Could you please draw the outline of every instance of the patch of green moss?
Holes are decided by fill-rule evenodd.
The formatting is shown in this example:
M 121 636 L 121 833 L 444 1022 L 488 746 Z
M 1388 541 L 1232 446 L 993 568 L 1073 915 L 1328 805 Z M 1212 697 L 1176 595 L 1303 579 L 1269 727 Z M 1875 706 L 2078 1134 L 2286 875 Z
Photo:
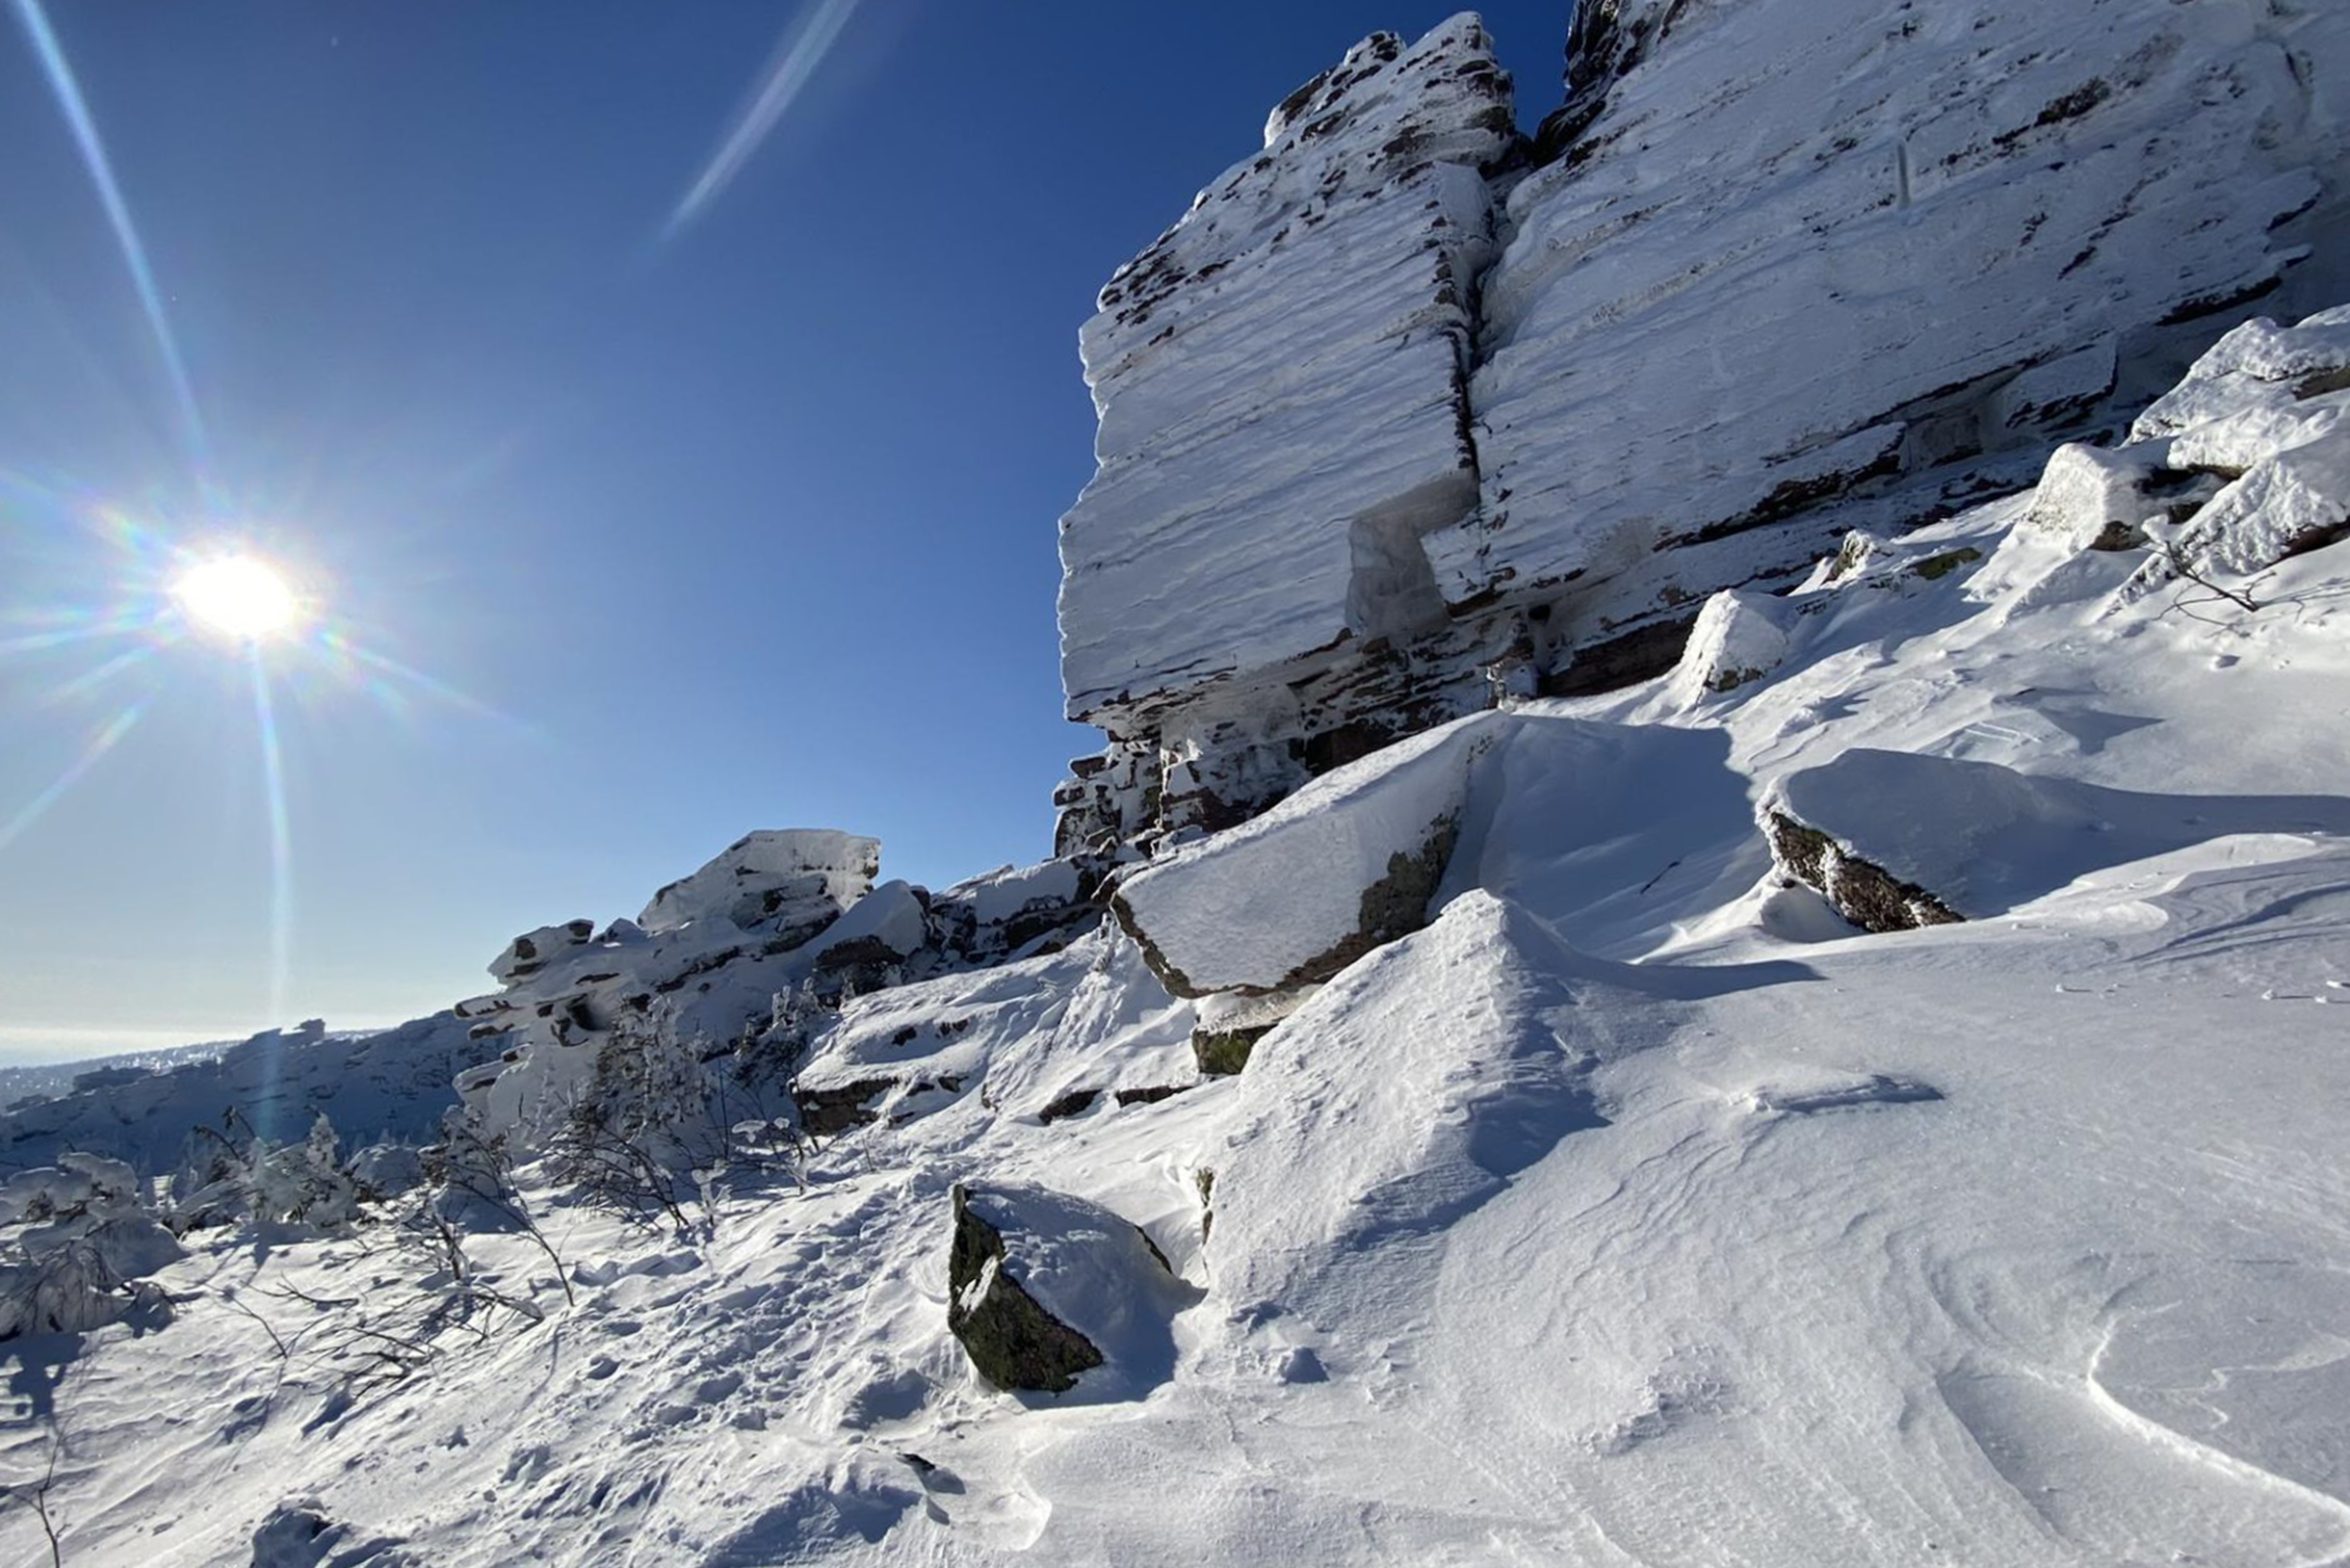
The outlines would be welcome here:
M 1191 1041 L 1195 1057 L 1202 1073 L 1212 1077 L 1236 1075 L 1244 1068 L 1258 1041 L 1271 1032 L 1272 1025 L 1224 1031 L 1194 1031 Z
M 1912 564 L 1909 570 L 1925 581 L 1937 581 L 1962 566 L 1983 559 L 1980 551 L 1971 547 L 1963 547 L 1922 559 Z

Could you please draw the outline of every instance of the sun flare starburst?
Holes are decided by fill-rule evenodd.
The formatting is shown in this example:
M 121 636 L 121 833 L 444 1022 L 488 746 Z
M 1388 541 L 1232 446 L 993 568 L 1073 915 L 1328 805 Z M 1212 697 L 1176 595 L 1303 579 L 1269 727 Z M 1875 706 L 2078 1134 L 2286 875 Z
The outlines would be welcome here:
M 183 572 L 172 585 L 171 596 L 189 619 L 200 628 L 239 642 L 253 643 L 283 638 L 297 629 L 302 618 L 301 603 L 283 573 L 266 562 L 250 555 L 230 555 L 205 562 Z

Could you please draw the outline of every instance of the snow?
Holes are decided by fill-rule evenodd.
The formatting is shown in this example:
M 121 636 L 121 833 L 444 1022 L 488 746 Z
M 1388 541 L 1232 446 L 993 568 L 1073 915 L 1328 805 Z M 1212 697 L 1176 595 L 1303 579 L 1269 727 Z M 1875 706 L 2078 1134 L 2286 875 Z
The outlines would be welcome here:
M 203 1232 L 158 1279 L 177 1300 L 164 1331 L 99 1328 L 30 1383 L 68 1434 L 54 1494 L 76 1562 L 240 1562 L 292 1512 L 431 1562 L 1549 1560 L 2064 1564 L 2323 1562 L 2350 1548 L 2350 1442 L 2340 1338 L 2350 1231 L 2335 1109 L 2350 1085 L 2337 1035 L 2350 851 L 2338 832 L 2242 832 L 2234 820 L 2142 860 L 2138 844 L 2012 913 L 1918 934 L 1787 942 L 1738 912 L 1766 881 L 1749 792 L 1870 745 L 1933 759 L 1971 735 L 2039 776 L 2152 793 L 2267 793 L 2343 776 L 2343 733 L 2291 722 L 2350 670 L 2327 551 L 2289 562 L 2274 588 L 2303 606 L 2208 626 L 2144 607 L 2128 636 L 2101 615 L 2108 586 L 2049 597 L 2065 552 L 2023 521 L 2027 502 L 1900 546 L 1835 589 L 1775 674 L 1684 714 L 1666 689 L 1522 709 L 1477 779 L 1447 903 L 1430 928 L 1365 955 L 1282 1022 L 1239 1077 L 1040 1125 L 1049 1099 L 1177 1071 L 1190 1017 L 1112 927 L 1048 956 L 857 997 L 818 1051 L 836 1075 L 879 1062 L 962 1085 L 825 1142 L 797 1184 L 744 1171 L 719 1183 L 704 1234 L 651 1234 L 549 1198 L 581 1304 L 569 1310 L 519 1237 L 475 1238 L 483 1262 L 535 1291 L 549 1321 L 445 1351 L 406 1381 L 340 1396 L 320 1313 L 273 1286 L 338 1300 L 392 1267 L 360 1235 L 252 1249 Z M 978 1382 L 944 1328 L 948 1188 L 1052 1189 L 1144 1227 L 1199 1298 L 1171 1308 L 1160 1371 L 1133 1386 L 1013 1399 Z M 1972 571 L 1921 581 L 1900 565 L 1964 537 L 1991 545 Z M 45 1464 L 46 1427 L 28 1419 L 0 1453 L 15 1478 Z M 39 1555 L 38 1525 L 22 1509 L 0 1520 L 0 1551 Z M 285 1362 L 226 1291 L 295 1344 Z M 1449 736 L 1389 760 L 1422 770 Z
M 1710 597 L 1699 613 L 1670 683 L 1676 698 L 1689 707 L 1769 674 L 1785 660 L 1794 611 L 1784 600 L 1768 595 L 1727 588 Z
M 0 1433 L 0 1561 L 47 1558 L 37 1496 L 76 1568 L 214 1563 L 653 1564 L 1482 1562 L 2304 1567 L 2350 1560 L 2350 1203 L 2339 1110 L 2350 1097 L 2350 547 L 2301 528 L 2337 449 L 2330 314 L 2239 329 L 2117 448 L 2058 451 L 2042 484 L 1914 529 L 1855 536 L 1782 597 L 1719 596 L 1680 669 L 1606 696 L 1530 701 L 1524 693 L 1338 768 L 1254 821 L 1120 859 L 990 874 L 935 898 L 885 883 L 812 940 L 765 896 L 812 873 L 759 849 L 603 934 L 554 927 L 504 991 L 393 1033 L 353 1040 L 310 1028 L 10 1113 L 11 1153 L 48 1168 L 0 1188 L 0 1241 L 37 1263 L 49 1226 L 146 1225 L 142 1180 L 206 1095 L 265 1099 L 292 1177 L 335 1142 L 284 1118 L 316 1106 L 413 1128 L 461 1066 L 480 1137 L 517 1152 L 619 1033 L 613 1009 L 651 994 L 630 1035 L 724 1074 L 737 1045 L 798 1052 L 799 1136 L 697 1160 L 671 1213 L 631 1219 L 525 1159 L 505 1223 L 447 1236 L 373 1217 L 349 1226 L 202 1225 L 117 1267 L 112 1239 L 79 1252 L 60 1328 L 0 1340 L 12 1403 Z M 1005 1228 L 1009 1267 L 1110 1353 L 1060 1396 L 990 1388 L 948 1328 L 955 1190 Z M 1842 110 L 1853 48 L 1968 69 L 1951 30 L 1991 4 L 1921 17 L 1918 43 L 1757 3 L 1671 38 L 1767 104 L 1807 86 Z M 1789 815 L 1969 918 L 1865 935 L 1776 866 L 1761 821 Z M 2270 12 L 2176 7 L 2107 18 L 2122 41 L 2175 27 L 2259 106 Z M 1906 125 L 1927 152 L 1998 133 L 2070 78 L 1992 41 L 2000 85 Z M 2101 135 L 2130 155 L 2187 65 L 2156 50 Z M 2150 192 L 2237 167 L 2204 139 L 2253 112 L 2220 91 Z M 896 982 L 817 998 L 823 950 L 901 952 Z M 1266 1029 L 1238 1074 L 1201 1072 L 1194 1030 Z M 2130 256 L 2198 264 L 2202 232 L 2131 241 Z M 1693 471 L 1746 451 L 1731 428 L 1674 449 Z M 1594 125 L 1656 111 L 1635 65 Z M 2010 14 L 2000 35 L 2079 23 L 2070 4 Z M 1781 115 L 1754 109 L 1707 133 L 1766 140 Z M 2207 562 L 2211 583 L 2163 574 L 2161 542 Z M 1971 169 L 1917 157 L 1913 196 Z M 1981 341 L 1952 283 L 1951 353 Z M 1276 142 L 1315 124 L 1314 94 L 1271 127 Z M 114 1138 L 118 1163 L 61 1152 L 82 1137 Z M 2029 394 L 2079 382 L 2076 348 Z M 434 1316 L 468 1290 L 494 1314 Z
M 397 1298 L 405 1267 L 370 1228 L 253 1247 L 238 1230 L 196 1230 L 150 1279 L 171 1316 L 8 1342 L 22 1420 L 0 1440 L 6 1477 L 38 1479 L 64 1432 L 54 1501 L 79 1563 L 236 1563 L 326 1542 L 438 1563 L 1433 1561 L 2104 1564 L 2180 1560 L 2270 1568 L 2350 1554 L 2350 1180 L 2338 1156 L 2350 973 L 2350 555 L 2325 547 L 2261 568 L 2251 612 L 2182 582 L 2126 596 L 2145 549 L 2095 550 L 2031 492 L 1860 549 L 1762 612 L 1784 635 L 1774 668 L 1691 703 L 1683 672 L 1609 697 L 1528 703 L 1438 729 L 1335 771 L 1269 815 L 1126 872 L 1129 916 L 1220 983 L 1269 984 L 1354 926 L 1364 886 L 1440 812 L 1458 822 L 1426 925 L 1278 998 L 1176 997 L 1116 921 L 1046 954 L 857 994 L 815 1029 L 800 1092 L 855 1091 L 869 1118 L 822 1136 L 798 1167 L 712 1170 L 686 1229 L 636 1227 L 532 1178 L 531 1199 L 570 1282 L 515 1231 L 468 1235 L 476 1269 L 542 1314 L 480 1339 L 457 1331 L 404 1380 L 358 1379 L 332 1303 Z M 951 1192 L 960 1183 L 1024 1237 L 1038 1296 L 1098 1335 L 1111 1361 L 1060 1396 L 992 1391 L 947 1330 Z M 1966 924 L 1867 937 L 1776 875 L 1756 814 L 1782 805 L 1964 908 Z M 1203 1078 L 1188 1042 L 1237 1006 L 1272 1025 L 1237 1077 Z M 1088 1247 L 1146 1235 L 1176 1277 L 1137 1294 L 1127 1265 Z M 629 964 L 672 965 L 682 933 L 614 946 Z M 0 1555 L 44 1550 L 22 1509 L 0 1517 Z

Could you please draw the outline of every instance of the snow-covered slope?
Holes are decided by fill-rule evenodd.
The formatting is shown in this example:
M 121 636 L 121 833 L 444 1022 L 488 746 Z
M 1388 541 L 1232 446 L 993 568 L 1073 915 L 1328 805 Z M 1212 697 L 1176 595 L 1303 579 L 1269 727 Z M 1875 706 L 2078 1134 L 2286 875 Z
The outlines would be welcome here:
M 170 1301 L 107 1328 L 6 1342 L 19 1415 L 0 1440 L 7 1480 L 40 1499 L 73 1564 L 436 1564 L 1442 1562 L 2067 1565 L 2181 1562 L 2281 1568 L 2350 1558 L 2350 1187 L 2337 1109 L 2350 1094 L 2350 543 L 2318 543 L 2245 575 L 2195 542 L 2206 521 L 2243 540 L 2300 538 L 2264 463 L 2325 473 L 2350 433 L 2298 406 L 2322 402 L 2331 319 L 2243 329 L 2197 367 L 2191 409 L 2111 455 L 2132 483 L 2083 486 L 2076 456 L 2052 462 L 2050 483 L 1897 538 L 1856 536 L 1786 599 L 1726 601 L 1683 670 L 1610 696 L 1514 702 L 1332 771 L 1263 819 L 1125 872 L 1107 920 L 1058 949 L 868 991 L 811 1020 L 798 1085 L 818 1140 L 797 1164 L 712 1163 L 673 1216 L 642 1228 L 526 1172 L 536 1229 L 464 1234 L 462 1271 L 402 1255 L 378 1225 L 340 1235 L 193 1231 L 151 1281 Z M 955 1336 L 1006 1278 L 1037 1308 L 990 1344 L 991 1365 L 1051 1320 L 1097 1356 L 1062 1393 L 992 1387 Z M 1861 869 L 1932 892 L 1965 919 L 1866 935 L 1828 902 Z M 39 1516 L 0 1513 L 0 1560 L 43 1560 Z M 2235 480 L 2188 468 L 2196 430 L 2229 436 Z M 506 1304 L 459 1320 L 417 1316 L 463 1288 Z M 1280 1002 L 1228 1058 L 1229 1010 Z M 1850 873 L 1812 888 L 1826 844 Z

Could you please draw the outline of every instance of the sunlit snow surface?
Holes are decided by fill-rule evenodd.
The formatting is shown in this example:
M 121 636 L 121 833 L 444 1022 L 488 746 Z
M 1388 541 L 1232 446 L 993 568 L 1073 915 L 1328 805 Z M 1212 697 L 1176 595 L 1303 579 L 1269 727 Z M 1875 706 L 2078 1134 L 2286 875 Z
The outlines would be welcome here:
M 1113 926 L 1053 955 L 864 997 L 816 1047 L 811 1082 L 890 1078 L 885 1121 L 826 1142 L 802 1191 L 779 1178 L 726 1188 L 708 1237 L 674 1241 L 560 1206 L 549 1229 L 573 1268 L 576 1309 L 536 1270 L 544 1325 L 449 1349 L 428 1372 L 347 1401 L 317 1353 L 324 1317 L 272 1287 L 365 1299 L 398 1266 L 361 1241 L 212 1241 L 165 1273 L 175 1320 L 13 1346 L 7 1476 L 36 1481 L 64 1432 L 52 1504 L 72 1564 L 244 1563 L 272 1514 L 297 1503 L 335 1529 L 280 1514 L 262 1562 L 761 1564 L 792 1561 L 2300 1564 L 2350 1553 L 2350 1185 L 2339 1115 L 2350 1090 L 2350 849 L 2337 794 L 2350 776 L 2350 566 L 2337 546 L 2269 573 L 2251 616 L 2187 587 L 2111 612 L 2134 562 L 2026 525 L 2027 496 L 1899 540 L 1791 620 L 1785 665 L 1725 695 L 1670 677 L 1622 696 L 1489 715 L 1440 919 L 1350 966 L 1260 1045 L 1246 1072 L 1147 1104 L 1113 1092 L 1192 1083 L 1189 1004 L 1168 997 Z M 1145 1394 L 1091 1378 L 1063 1398 L 998 1395 L 978 1382 L 945 1325 L 950 1183 L 1037 1183 L 1137 1221 L 1202 1296 L 1172 1319 L 1173 1364 Z M 1962 828 L 1992 780 L 2076 804 L 2127 791 L 2108 859 L 2084 849 L 2040 878 L 1980 881 L 1971 923 L 1892 936 L 1855 936 L 1809 893 L 1774 884 L 1753 812 L 1774 783 L 1808 776 L 1810 809 Z M 1343 769 L 1284 811 L 1409 797 L 1376 784 L 1441 738 Z M 38 1519 L 0 1514 L 0 1559 L 43 1560 Z M 490 1237 L 477 1246 L 514 1284 L 534 1276 L 529 1248 Z M 1870 753 L 1895 753 L 1906 801 L 1887 801 Z M 1047 1124 L 1037 1112 L 1086 1086 L 1093 1106 Z M 1203 1241 L 1199 1172 L 1214 1171 L 1214 1226 Z M 1971 549 L 1974 558 L 1931 577 L 1914 564 Z M 229 1293 L 290 1342 L 284 1359 Z M 1148 1347 L 1107 1346 L 1132 1375 Z

